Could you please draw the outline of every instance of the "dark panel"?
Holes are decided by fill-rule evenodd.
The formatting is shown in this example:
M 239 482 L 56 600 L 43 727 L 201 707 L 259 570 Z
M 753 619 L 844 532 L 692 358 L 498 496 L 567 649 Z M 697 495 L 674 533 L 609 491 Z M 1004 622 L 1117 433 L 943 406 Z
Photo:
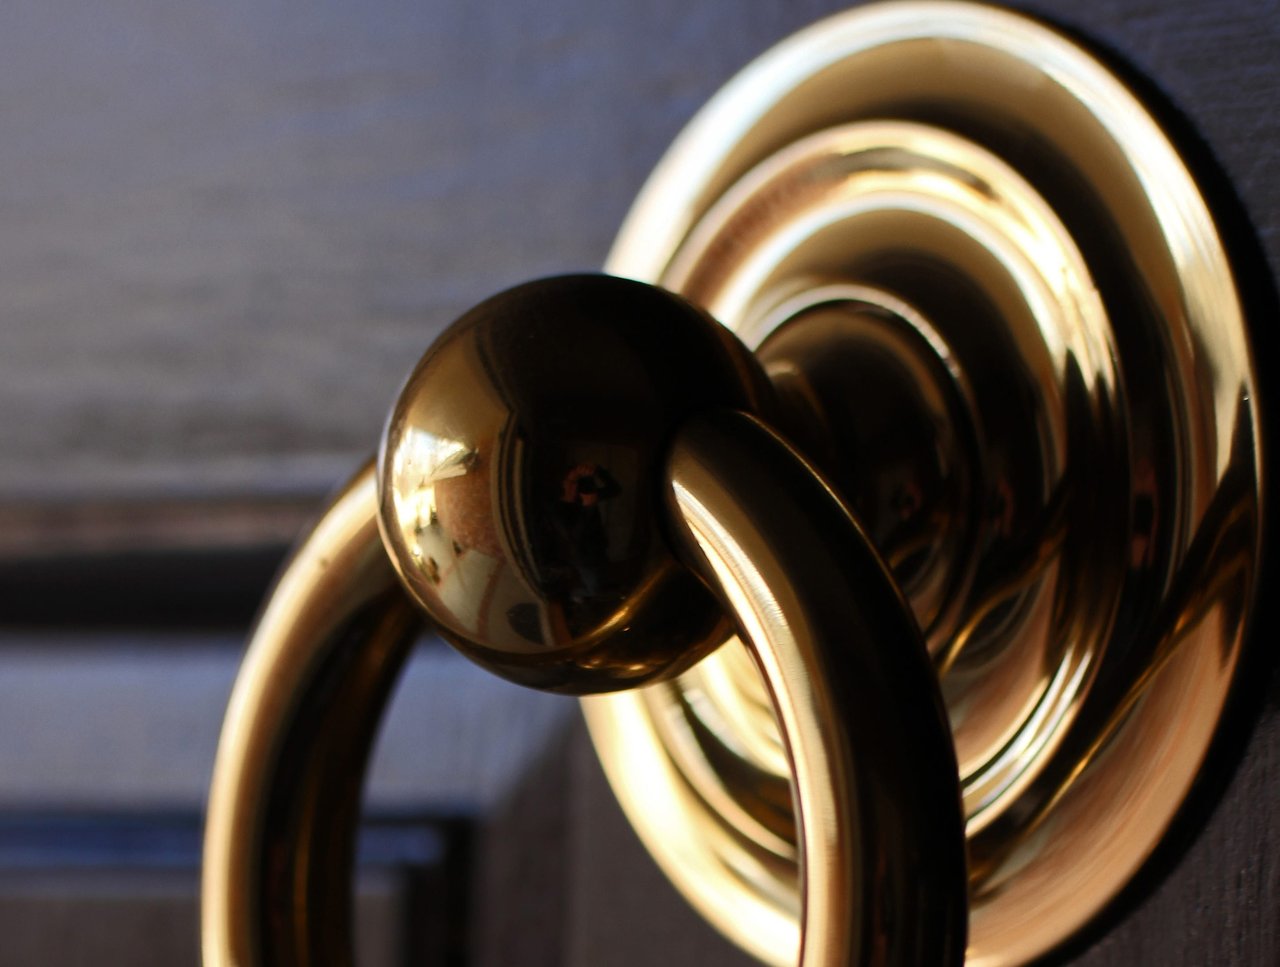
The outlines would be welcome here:
M 0 814 L 0 962 L 7 964 L 125 964 L 170 967 L 199 964 L 198 905 L 201 822 L 199 816 L 143 813 L 82 815 Z M 467 913 L 466 876 L 469 836 L 466 824 L 437 818 L 405 817 L 373 820 L 362 829 L 355 896 L 357 960 L 367 967 L 460 967 L 465 961 L 463 941 Z
M 574 785 L 573 739 L 562 729 L 479 824 L 476 835 L 470 963 L 474 967 L 565 967 L 572 928 L 571 883 L 581 866 L 574 842 L 577 803 L 581 802 Z M 576 723 L 572 735 L 580 735 L 581 727 Z
M 432 3 L 170 3 L 165 0 L 55 0 L 0 8 L 0 285 L 6 309 L 0 339 L 0 497 L 322 492 L 370 450 L 393 392 L 432 334 L 469 304 L 526 277 L 598 265 L 634 193 L 674 131 L 715 86 L 765 42 L 814 17 L 825 4 L 733 4 L 699 10 L 668 0 L 633 10 L 579 0 L 492 5 L 449 0 Z

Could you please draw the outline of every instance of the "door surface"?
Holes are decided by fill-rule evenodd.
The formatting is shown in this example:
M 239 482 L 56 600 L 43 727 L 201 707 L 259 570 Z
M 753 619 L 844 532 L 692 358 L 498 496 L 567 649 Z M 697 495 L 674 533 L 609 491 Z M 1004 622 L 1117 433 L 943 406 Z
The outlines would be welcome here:
M 248 619 L 289 541 L 337 483 L 370 451 L 397 386 L 430 338 L 471 303 L 526 278 L 596 268 L 647 173 L 688 118 L 736 70 L 779 38 L 845 5 L 827 0 L 594 3 L 584 0 L 275 3 L 55 0 L 0 9 L 0 683 L 0 818 L 28 834 L 42 816 L 192 817 L 184 835 L 195 836 L 224 699 Z M 688 911 L 643 853 L 610 797 L 572 705 L 489 682 L 427 642 L 402 688 L 373 774 L 370 815 L 420 817 L 453 846 L 427 865 L 445 886 L 415 893 L 366 878 L 368 960 L 492 965 L 748 964 Z M 1270 0 L 1046 0 L 1024 6 L 1096 47 L 1152 97 L 1209 189 L 1239 263 L 1268 388 L 1280 257 L 1280 6 Z M 1280 689 L 1265 612 L 1254 627 L 1248 688 L 1204 788 L 1172 843 L 1105 924 L 1062 957 L 1086 965 L 1270 965 L 1280 962 Z M 41 861 L 80 839 L 0 834 L 0 923 L 26 947 L 0 947 L 0 963 L 79 963 L 76 911 L 120 899 L 147 913 L 134 935 L 110 940 L 136 964 L 193 958 L 193 868 L 100 889 L 66 887 L 67 903 L 41 903 L 29 865 L 51 876 L 80 862 Z M 405 922 L 451 923 L 449 943 L 422 946 Z

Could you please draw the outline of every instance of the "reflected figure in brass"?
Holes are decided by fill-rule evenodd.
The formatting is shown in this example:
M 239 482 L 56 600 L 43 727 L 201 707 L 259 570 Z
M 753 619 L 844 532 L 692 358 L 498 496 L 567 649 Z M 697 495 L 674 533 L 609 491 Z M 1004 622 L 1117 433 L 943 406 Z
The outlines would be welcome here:
M 804 862 L 801 961 L 805 967 L 934 967 L 962 962 L 966 929 L 966 862 L 954 746 L 925 644 L 909 608 L 864 532 L 823 476 L 769 426 L 783 413 L 762 364 L 722 326 L 681 298 L 648 285 L 605 276 L 578 276 L 528 282 L 468 311 L 427 351 L 393 408 L 378 460 L 379 524 L 386 548 L 404 585 L 444 636 L 478 664 L 522 684 L 574 694 L 609 692 L 674 678 L 737 632 L 768 682 L 796 790 L 795 835 Z M 643 783 L 663 768 L 636 758 L 627 767 Z M 669 833 L 711 842 L 711 831 L 695 827 Z
M 541 280 L 499 294 L 466 313 L 437 340 L 410 377 L 390 417 L 379 456 L 380 528 L 404 584 L 452 643 L 486 668 L 524 685 L 573 694 L 617 690 L 668 678 L 693 664 L 731 634 L 721 608 L 693 575 L 673 561 L 661 520 L 660 468 L 676 429 L 694 414 L 721 407 L 759 414 L 771 408 L 771 387 L 754 357 L 720 325 L 678 296 L 638 283 L 598 275 Z

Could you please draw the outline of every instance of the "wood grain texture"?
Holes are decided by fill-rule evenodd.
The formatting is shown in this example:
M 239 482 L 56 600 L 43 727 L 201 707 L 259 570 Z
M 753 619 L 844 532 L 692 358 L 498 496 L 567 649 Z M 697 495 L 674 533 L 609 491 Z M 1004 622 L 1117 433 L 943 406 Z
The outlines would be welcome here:
M 790 31 L 842 6 L 834 0 L 596 3 L 585 0 L 525 0 L 519 3 L 257 0 L 13 0 L 0 6 L 0 521 L 10 522 L 0 548 L 16 561 L 56 534 L 61 554 L 134 547 L 260 544 L 262 527 L 276 541 L 371 449 L 393 391 L 432 335 L 470 303 L 530 276 L 597 267 L 638 186 L 682 124 L 739 66 Z M 1272 0 L 1039 0 L 1024 6 L 1111 51 L 1167 103 L 1175 126 L 1193 135 L 1259 311 L 1258 342 L 1274 350 L 1274 281 L 1280 270 L 1280 5 Z M 1280 962 L 1280 695 L 1270 657 L 1255 672 L 1269 692 L 1226 793 L 1150 891 L 1138 896 L 1110 931 L 1073 955 L 1086 965 L 1273 965 Z M 541 819 L 527 830 L 505 812 L 491 848 L 520 851 L 524 834 L 570 845 L 562 898 L 542 900 L 557 918 L 557 957 L 499 963 L 744 964 L 682 908 L 633 842 L 577 736 L 569 782 L 571 826 L 554 826 L 545 804 L 565 802 L 562 769 L 521 786 L 523 796 L 547 795 Z M 491 861 L 497 897 L 525 866 L 513 852 Z M 546 889 L 556 888 L 543 856 L 529 861 Z M 1254 645 L 1270 648 L 1269 622 Z
M 590 2 L 470 3 L 169 3 L 162 0 L 55 1 L 5 4 L 0 14 L 0 279 L 5 311 L 0 341 L 0 498 L 326 490 L 372 447 L 394 390 L 435 332 L 469 305 L 494 291 L 538 275 L 596 267 L 642 179 L 679 126 L 718 84 L 762 45 L 819 12 L 811 3 L 781 13 L 770 4 L 696 12 L 674 2 L 651 4 L 631 18 Z

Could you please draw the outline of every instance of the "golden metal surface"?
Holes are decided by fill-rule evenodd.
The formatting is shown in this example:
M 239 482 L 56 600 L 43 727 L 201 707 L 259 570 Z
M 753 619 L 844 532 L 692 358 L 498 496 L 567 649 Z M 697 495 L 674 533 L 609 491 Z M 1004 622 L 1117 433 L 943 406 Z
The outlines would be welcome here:
M 232 692 L 218 748 L 207 807 L 201 881 L 201 940 L 206 965 L 338 964 L 351 962 L 351 880 L 355 833 L 365 761 L 386 700 L 420 623 L 384 552 L 377 530 L 375 474 L 370 466 L 352 480 L 286 565 L 257 624 Z
M 380 522 L 386 546 L 405 586 L 450 642 L 478 663 L 521 684 L 559 692 L 586 693 L 637 687 L 684 671 L 731 634 L 723 609 L 669 551 L 657 484 L 665 449 L 677 427 L 692 414 L 716 406 L 760 412 L 773 397 L 760 364 L 725 329 L 684 300 L 648 285 L 602 276 L 571 276 L 528 283 L 486 300 L 452 324 L 423 357 L 393 408 L 380 453 Z
M 295 555 L 260 622 L 232 697 L 210 792 L 201 919 L 207 964 L 323 963 L 349 960 L 349 873 L 360 777 L 373 730 L 415 623 L 395 571 L 453 642 L 499 674 L 560 691 L 658 685 L 583 702 L 599 755 L 634 826 L 673 881 L 727 935 L 770 964 L 958 963 L 967 848 L 968 964 L 1014 966 L 1049 952 L 1097 915 L 1152 854 L 1200 773 L 1233 688 L 1256 586 L 1262 524 L 1258 394 L 1241 305 L 1210 212 L 1175 149 L 1134 96 L 1088 53 L 1052 30 L 1012 13 L 960 2 L 873 4 L 818 24 L 765 55 L 715 98 L 673 146 L 631 212 L 608 263 L 611 272 L 669 286 L 706 306 L 757 351 L 775 393 L 742 352 L 681 301 L 618 281 L 558 280 L 529 303 L 509 293 L 465 321 L 412 377 L 383 442 L 380 498 L 369 470 L 357 478 Z M 669 681 L 724 634 L 719 599 L 744 637 Z M 771 430 L 725 406 L 760 411 L 819 468 L 826 485 Z M 619 316 L 622 351 L 595 322 Z M 846 506 L 893 569 L 891 581 Z
M 1114 897 L 1152 853 L 1199 774 L 1231 692 L 1256 581 L 1261 526 L 1258 400 L 1243 311 L 1210 212 L 1175 149 L 1137 99 L 1091 55 L 1049 28 L 1015 14 L 963 2 L 875 4 L 819 23 L 769 52 L 723 89 L 677 140 L 632 209 L 608 262 L 609 271 L 662 284 L 692 297 L 756 348 L 784 401 L 783 429 L 824 470 L 886 555 L 928 635 L 957 741 L 971 856 L 971 964 L 1023 964 L 1069 938 Z M 774 965 L 796 962 L 795 834 L 783 748 L 762 683 L 741 649 L 730 645 L 668 686 L 586 701 L 588 720 L 613 784 L 640 835 L 676 884 L 734 940 Z M 734 877 L 709 871 L 670 830 L 698 830 Z M 642 748 L 663 781 L 636 782 L 619 764 Z
M 684 561 L 705 579 L 732 613 L 774 702 L 783 740 L 791 755 L 804 890 L 797 916 L 801 925 L 801 965 L 936 965 L 964 963 L 966 917 L 966 860 L 954 751 L 929 657 L 909 610 L 880 559 L 841 502 L 794 452 L 763 425 L 740 413 L 721 411 L 693 417 L 677 434 L 668 463 L 669 500 Z M 671 829 L 706 876 L 735 881 L 750 873 L 734 865 L 712 830 Z M 753 935 L 765 938 L 768 921 L 751 920 L 746 909 L 702 908 L 714 923 L 751 923 Z M 628 771 L 637 783 L 662 782 L 664 777 L 646 775 L 634 760 L 624 765 L 615 759 L 611 766 Z
M 462 651 L 502 675 L 560 692 L 606 691 L 676 673 L 739 627 L 771 697 L 798 800 L 796 840 L 803 875 L 794 911 L 806 938 L 797 953 L 804 967 L 927 967 L 964 962 L 967 897 L 963 813 L 953 744 L 927 648 L 891 577 L 839 498 L 787 444 L 737 407 L 772 408 L 769 384 L 759 364 L 727 331 L 677 296 L 634 282 L 598 275 L 530 282 L 481 304 L 444 333 L 406 383 L 383 436 L 375 498 L 370 471 L 361 474 L 331 508 L 286 568 L 253 637 L 228 710 L 208 806 L 202 908 L 204 956 L 207 964 L 344 963 L 350 959 L 349 886 L 360 784 L 371 738 L 415 624 L 399 583 Z M 587 465 L 611 489 L 583 505 L 560 506 Z M 696 852 L 714 845 L 696 829 L 674 830 Z M 740 875 L 713 853 L 703 853 L 709 875 Z M 645 764 L 633 758 L 626 767 L 639 779 Z

